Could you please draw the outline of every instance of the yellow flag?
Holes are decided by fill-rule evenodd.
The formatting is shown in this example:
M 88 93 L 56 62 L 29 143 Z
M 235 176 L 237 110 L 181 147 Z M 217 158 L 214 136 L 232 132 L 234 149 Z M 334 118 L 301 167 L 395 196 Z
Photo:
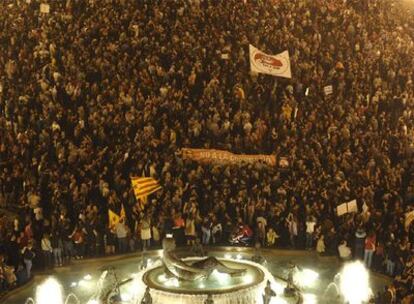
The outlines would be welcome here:
M 145 206 L 146 205 L 148 200 L 146 196 L 145 197 L 141 197 L 138 199 L 140 206 L 141 209 L 143 210 Z
M 121 210 L 120 214 L 120 218 L 126 219 L 126 215 L 125 210 L 123 204 Z
M 109 228 L 111 229 L 115 227 L 119 222 L 120 220 L 120 216 L 114 212 L 110 209 L 108 209 Z

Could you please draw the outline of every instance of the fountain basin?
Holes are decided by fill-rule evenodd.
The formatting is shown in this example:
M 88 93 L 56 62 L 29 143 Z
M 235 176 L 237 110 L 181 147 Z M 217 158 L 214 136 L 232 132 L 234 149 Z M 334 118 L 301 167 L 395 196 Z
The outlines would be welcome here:
M 213 294 L 211 295 L 227 293 L 244 289 L 249 289 L 263 282 L 265 277 L 263 271 L 252 265 L 232 260 L 219 260 L 227 267 L 234 269 L 246 269 L 244 274 L 237 276 L 231 276 L 224 273 L 220 273 L 215 270 L 206 280 L 184 281 L 171 277 L 167 277 L 165 273 L 165 268 L 161 266 L 152 269 L 146 272 L 143 277 L 144 283 L 152 289 L 169 293 L 186 294 L 194 295 L 195 294 Z M 201 259 L 192 258 L 190 259 L 186 259 L 186 262 L 195 262 Z
M 256 263 L 245 260 L 221 259 L 219 257 L 219 261 L 229 268 L 246 270 L 243 274 L 234 276 L 218 272 L 215 269 L 208 278 L 191 281 L 183 281 L 171 276 L 167 276 L 164 266 L 160 263 L 151 268 L 141 272 L 136 275 L 134 280 L 121 286 L 121 293 L 125 299 L 132 299 L 126 303 L 137 304 L 143 295 L 141 291 L 137 293 L 138 290 L 142 291 L 149 286 L 153 304 L 204 304 L 210 295 L 215 304 L 261 304 L 263 291 L 266 285 L 267 280 L 275 281 L 267 269 Z M 198 261 L 203 258 L 185 258 L 184 261 L 189 264 Z M 279 291 L 284 289 L 278 284 Z
M 115 286 L 111 280 L 106 279 L 104 288 L 99 293 L 98 280 L 102 274 L 102 270 L 113 266 L 117 273 L 119 281 L 125 283 L 120 286 L 123 304 L 140 304 L 147 286 L 143 280 L 144 273 L 161 265 L 160 256 L 162 252 L 153 250 L 147 252 L 148 269 L 140 271 L 142 260 L 140 254 L 132 254 L 125 256 L 106 257 L 94 260 L 76 261 L 69 267 L 59 268 L 54 275 L 63 288 L 64 298 L 70 293 L 74 293 L 82 304 L 97 302 L 92 300 L 96 294 L 105 294 Z M 262 253 L 267 262 L 265 266 L 258 264 L 259 269 L 264 268 L 263 272 L 270 275 L 274 273 L 275 279 L 270 278 L 272 285 L 278 296 L 272 299 L 271 303 L 286 304 L 293 304 L 297 302 L 297 298 L 286 298 L 283 293 L 286 283 L 282 280 L 287 278 L 291 263 L 296 264 L 301 269 L 312 269 L 320 274 L 314 284 L 301 287 L 304 298 L 304 303 L 311 304 L 339 304 L 344 303 L 340 288 L 340 280 L 335 277 L 341 270 L 344 265 L 334 258 L 324 257 L 317 257 L 313 252 L 303 251 L 269 250 L 263 248 Z M 48 277 L 37 275 L 32 282 L 4 295 L 0 300 L 1 303 L 14 304 L 23 304 L 31 296 L 33 300 L 26 303 L 34 303 L 36 298 L 36 286 L 43 284 Z M 249 248 L 219 247 L 217 248 L 209 248 L 209 254 L 223 261 L 221 258 L 237 260 L 247 264 L 255 252 Z M 370 271 L 370 286 L 374 294 L 384 289 L 386 285 L 391 283 L 390 278 Z M 90 274 L 93 278 L 85 284 L 80 284 L 86 274 Z M 188 252 L 188 248 L 183 248 L 179 255 L 184 257 Z M 263 304 L 262 299 L 258 300 L 252 303 Z M 67 303 L 74 304 L 78 302 L 72 299 Z M 106 299 L 97 303 L 107 304 Z M 152 303 L 159 303 L 154 298 Z M 155 294 L 151 288 L 151 295 Z M 177 293 L 175 297 L 181 297 Z M 48 303 L 52 303 L 49 298 Z

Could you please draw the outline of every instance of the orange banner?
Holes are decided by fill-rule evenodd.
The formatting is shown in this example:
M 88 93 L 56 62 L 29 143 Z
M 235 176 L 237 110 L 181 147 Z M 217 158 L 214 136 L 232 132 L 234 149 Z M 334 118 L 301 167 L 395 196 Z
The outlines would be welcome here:
M 198 149 L 182 148 L 182 154 L 184 159 L 189 159 L 194 160 L 205 163 L 225 163 L 230 164 L 251 163 L 262 162 L 272 166 L 276 165 L 276 155 L 266 155 L 260 154 L 256 155 L 236 154 L 226 151 L 222 150 L 210 149 Z

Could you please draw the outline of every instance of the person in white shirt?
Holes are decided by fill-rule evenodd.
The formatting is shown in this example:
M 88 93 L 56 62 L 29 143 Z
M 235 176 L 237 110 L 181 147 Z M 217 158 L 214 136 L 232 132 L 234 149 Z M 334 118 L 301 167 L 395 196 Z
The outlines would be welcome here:
M 316 224 L 317 224 L 315 219 L 313 216 L 309 216 L 306 221 L 306 249 L 312 249 L 315 229 Z
M 33 211 L 35 215 L 35 219 L 38 221 L 39 221 L 43 220 L 43 211 L 41 207 L 37 207 L 33 209 Z
M 121 254 L 126 252 L 128 244 L 127 239 L 128 230 L 124 222 L 124 218 L 121 218 L 119 222 L 115 227 L 115 230 L 118 241 L 118 253 L 122 253 Z
M 351 251 L 350 247 L 347 246 L 347 242 L 346 241 L 342 241 L 338 247 L 338 249 L 339 257 L 343 260 L 349 260 L 351 257 L 352 252 Z
M 52 266 L 52 256 L 53 250 L 50 239 L 48 234 L 44 233 L 43 238 L 41 240 L 41 245 L 43 260 L 44 268 L 46 269 Z
M 317 253 L 322 255 L 323 254 L 325 253 L 325 248 L 324 235 L 321 235 L 317 242 L 316 249 Z
M 150 247 L 151 237 L 152 237 L 151 232 L 151 222 L 149 217 L 145 214 L 144 214 L 141 220 L 141 238 L 143 245 L 143 250 L 145 250 L 149 248 Z
M 293 215 L 294 214 L 290 213 L 289 214 L 286 220 L 287 225 L 289 233 L 290 240 L 290 244 L 292 248 L 295 248 L 296 246 L 296 241 L 298 233 L 297 220 Z

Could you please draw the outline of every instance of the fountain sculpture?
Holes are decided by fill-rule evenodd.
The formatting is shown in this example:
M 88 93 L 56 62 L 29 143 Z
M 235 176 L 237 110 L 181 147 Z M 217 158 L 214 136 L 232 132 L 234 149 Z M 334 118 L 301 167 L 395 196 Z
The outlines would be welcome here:
M 174 239 L 170 238 L 165 238 L 163 241 L 163 258 L 162 260 L 168 274 L 172 275 L 178 278 L 178 279 L 192 281 L 200 279 L 207 279 L 215 269 L 219 272 L 228 274 L 232 276 L 241 275 L 245 272 L 245 269 L 232 269 L 226 266 L 214 257 L 209 257 L 195 262 L 191 264 L 182 260 L 177 257 L 174 251 L 175 245 Z
M 174 239 L 170 238 L 163 239 L 163 251 L 161 262 L 150 269 L 146 270 L 139 281 L 143 282 L 145 287 L 151 288 L 151 296 L 154 304 L 169 303 L 173 304 L 180 303 L 203 304 L 212 300 L 216 304 L 223 304 L 244 303 L 248 304 L 261 303 L 261 294 L 265 287 L 267 276 L 271 276 L 266 269 L 255 263 L 246 261 L 227 259 L 218 259 L 214 257 L 199 257 L 179 258 L 176 251 Z

